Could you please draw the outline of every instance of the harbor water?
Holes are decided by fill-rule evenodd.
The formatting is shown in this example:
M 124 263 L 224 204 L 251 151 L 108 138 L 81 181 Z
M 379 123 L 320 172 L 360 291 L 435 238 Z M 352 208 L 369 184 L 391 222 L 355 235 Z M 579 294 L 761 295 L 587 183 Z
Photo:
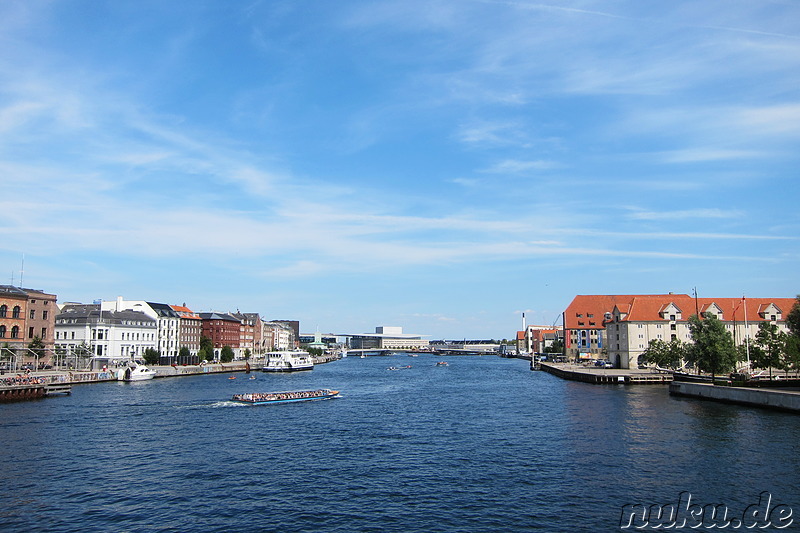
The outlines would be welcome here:
M 764 494 L 795 512 L 789 531 L 800 526 L 800 420 L 794 414 L 670 397 L 664 385 L 594 385 L 565 381 L 543 372 L 531 372 L 526 361 L 485 356 L 447 357 L 448 366 L 434 364 L 441 356 L 349 357 L 305 372 L 288 374 L 242 373 L 170 378 L 134 383 L 103 383 L 73 387 L 72 395 L 0 406 L 0 531 L 348 532 L 426 532 L 619 531 L 624 505 L 668 505 L 689 494 L 699 505 L 722 504 L 739 515 Z M 252 406 L 230 402 L 232 394 L 322 388 L 341 390 L 341 398 L 292 404 Z

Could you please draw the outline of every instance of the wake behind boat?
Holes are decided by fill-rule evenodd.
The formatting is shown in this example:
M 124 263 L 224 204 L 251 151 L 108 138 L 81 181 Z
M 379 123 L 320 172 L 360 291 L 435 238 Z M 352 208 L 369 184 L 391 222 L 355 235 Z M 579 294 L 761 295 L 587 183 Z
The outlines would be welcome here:
M 232 401 L 253 405 L 297 402 L 329 399 L 338 397 L 339 391 L 328 389 L 320 389 L 309 391 L 291 391 L 260 393 L 233 394 Z

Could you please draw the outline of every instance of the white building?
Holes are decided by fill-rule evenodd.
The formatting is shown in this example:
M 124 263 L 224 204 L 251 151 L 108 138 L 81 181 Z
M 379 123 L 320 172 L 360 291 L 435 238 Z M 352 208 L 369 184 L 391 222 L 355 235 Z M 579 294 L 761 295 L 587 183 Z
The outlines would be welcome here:
M 369 334 L 369 333 L 350 336 L 349 347 L 352 349 L 390 349 L 404 350 L 425 349 L 429 347 L 429 341 L 421 338 L 423 336 L 412 334 L 404 334 L 402 327 L 392 326 L 380 326 L 375 328 L 375 334 Z
M 180 348 L 181 332 L 180 334 L 181 316 L 170 305 L 138 300 L 125 300 L 120 296 L 114 301 L 101 301 L 103 311 L 118 311 L 129 310 L 141 312 L 154 319 L 157 325 L 156 344 L 155 349 L 159 351 L 162 361 L 167 362 L 173 361 L 177 358 Z
M 97 358 L 107 358 L 111 364 L 123 362 L 130 359 L 142 358 L 146 349 L 156 347 L 156 337 L 157 327 L 154 319 L 139 311 L 101 311 L 98 304 L 65 304 L 55 319 L 55 350 L 69 361 L 84 348 L 88 348 L 90 356 Z
M 266 351 L 283 350 L 288 350 L 292 348 L 292 340 L 293 334 L 291 328 L 286 324 L 278 322 L 262 322 L 262 341 Z

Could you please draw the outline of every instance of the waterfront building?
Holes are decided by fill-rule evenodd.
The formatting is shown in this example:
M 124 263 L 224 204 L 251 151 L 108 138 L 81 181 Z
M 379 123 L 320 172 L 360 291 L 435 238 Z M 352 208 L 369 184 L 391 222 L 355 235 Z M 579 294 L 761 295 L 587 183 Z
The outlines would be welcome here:
M 605 359 L 607 354 L 606 345 L 606 320 L 618 302 L 630 301 L 636 295 L 576 295 L 563 314 L 563 328 L 564 354 L 568 360 L 580 360 Z M 665 297 L 670 295 L 652 295 L 652 297 Z
M 236 313 L 231 313 L 231 315 L 240 321 L 240 336 L 239 344 L 241 355 L 244 358 L 247 350 L 251 356 L 256 354 L 259 347 L 260 338 L 262 335 L 261 321 L 259 315 L 255 313 L 241 313 L 237 311 Z M 259 341 L 255 340 L 259 336 Z
M 737 346 L 755 338 L 760 324 L 765 322 L 776 325 L 780 331 L 788 332 L 786 318 L 797 300 L 792 298 L 697 298 L 684 294 L 669 294 L 654 296 L 642 295 L 638 296 L 618 297 L 613 309 L 605 318 L 605 335 L 608 358 L 618 368 L 638 368 L 638 360 L 651 341 L 657 339 L 668 343 L 673 339 L 688 342 L 692 342 L 688 321 L 691 315 L 698 314 L 702 317 L 713 315 L 723 323 Z
M 282 324 L 289 329 L 290 333 L 290 337 L 289 342 L 292 349 L 299 347 L 300 331 L 300 325 L 299 321 L 295 320 L 272 320 L 271 322 Z
M 553 345 L 557 340 L 561 340 L 563 336 L 563 329 L 544 325 L 527 325 L 524 330 L 517 332 L 516 347 L 518 353 L 543 353 L 545 349 Z
M 22 288 L 11 285 L 0 285 L 0 347 L 4 348 L 0 361 L 6 361 L 20 365 L 31 362 L 50 364 L 54 346 L 55 317 L 58 312 L 56 295 L 46 293 L 40 290 Z M 44 359 L 36 361 L 37 357 L 27 349 L 28 345 L 37 337 L 42 340 L 45 350 Z
M 263 343 L 267 351 L 288 350 L 294 347 L 294 337 L 293 330 L 285 321 L 275 322 L 262 322 L 263 339 Z
M 210 339 L 213 343 L 215 359 L 219 359 L 221 350 L 224 346 L 228 346 L 233 350 L 235 359 L 241 357 L 240 343 L 241 321 L 233 315 L 219 312 L 211 312 L 207 313 L 199 313 L 202 323 L 202 335 Z
M 181 317 L 170 305 L 161 303 L 149 302 L 141 300 L 125 300 L 120 296 L 114 301 L 101 301 L 102 311 L 118 311 L 129 310 L 142 312 L 156 321 L 157 329 L 155 349 L 160 353 L 160 364 L 170 364 L 176 362 L 179 348 Z
M 181 348 L 186 347 L 189 351 L 192 358 L 195 358 L 200 347 L 200 339 L 202 332 L 202 320 L 199 315 L 187 307 L 185 303 L 180 306 L 171 304 L 171 308 L 177 313 L 180 318 L 178 346 L 179 344 L 179 355 Z M 186 361 L 181 361 L 179 356 L 178 364 L 186 364 Z
M 67 303 L 63 305 L 59 313 L 55 318 L 55 351 L 65 363 L 72 364 L 73 368 L 83 368 L 88 365 L 90 359 L 95 360 L 94 369 L 107 365 L 113 366 L 131 359 L 142 359 L 147 348 L 156 349 L 158 327 L 155 319 L 138 310 L 103 310 L 100 304 Z
M 368 333 L 350 336 L 349 347 L 352 349 L 402 349 L 406 350 L 425 349 L 429 348 L 429 340 L 422 339 L 422 335 L 408 334 L 404 334 L 402 327 L 394 326 L 380 326 L 375 328 L 375 333 Z

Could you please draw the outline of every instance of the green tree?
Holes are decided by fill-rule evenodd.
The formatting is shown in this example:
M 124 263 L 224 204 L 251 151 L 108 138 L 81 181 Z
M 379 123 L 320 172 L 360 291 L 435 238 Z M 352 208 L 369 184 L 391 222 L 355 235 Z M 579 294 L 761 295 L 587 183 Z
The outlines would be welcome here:
M 246 361 L 250 359 L 252 354 L 249 348 L 245 348 L 244 353 L 243 351 L 244 358 Z
M 179 351 L 178 360 L 180 364 L 188 364 L 191 357 L 191 355 L 190 351 L 187 347 L 183 346 L 184 347 L 181 347 Z
M 213 355 L 208 353 L 207 353 L 205 348 L 200 348 L 197 353 L 198 361 L 209 361 L 213 360 Z
M 146 348 L 143 355 L 144 360 L 146 364 L 153 365 L 157 365 L 160 361 L 160 352 L 153 348 Z
M 651 363 L 661 367 L 675 369 L 680 368 L 687 357 L 688 345 L 677 339 L 674 339 L 667 343 L 660 339 L 655 339 L 650 341 L 647 348 L 640 356 L 640 360 L 645 363 Z
M 795 374 L 800 374 L 800 338 L 793 335 L 789 335 L 786 337 L 785 350 L 785 366 L 786 370 L 794 370 Z
M 709 315 L 701 319 L 696 315 L 692 315 L 689 319 L 689 326 L 693 344 L 689 345 L 687 352 L 687 360 L 695 365 L 699 370 L 710 373 L 713 379 L 716 375 L 728 372 L 734 369 L 737 361 L 737 354 L 732 337 L 726 330 L 723 323 L 713 315 Z
M 564 349 L 564 342 L 560 339 L 556 339 L 551 345 L 545 348 L 544 353 L 563 353 Z
M 797 295 L 795 303 L 793 307 L 786 317 L 786 324 L 792 335 L 800 339 L 800 295 Z
M 42 339 L 38 336 L 34 336 L 30 343 L 28 345 L 28 354 L 34 357 L 39 361 L 43 359 L 46 355 L 46 347 Z
M 225 345 L 221 350 L 220 357 L 220 361 L 223 363 L 231 362 L 234 357 L 234 353 L 232 349 L 229 345 Z
M 210 361 L 214 360 L 214 347 L 213 342 L 210 338 L 205 336 L 201 336 L 200 343 L 200 349 L 203 353 L 203 356 L 199 359 L 204 359 Z M 197 354 L 200 356 L 200 353 Z
M 751 363 L 755 368 L 768 369 L 770 378 L 772 380 L 772 368 L 778 368 L 783 369 L 787 367 L 784 357 L 784 353 L 786 349 L 787 337 L 785 333 L 780 332 L 776 324 L 765 322 L 761 322 L 758 327 L 758 331 L 755 337 L 755 341 L 751 348 Z

